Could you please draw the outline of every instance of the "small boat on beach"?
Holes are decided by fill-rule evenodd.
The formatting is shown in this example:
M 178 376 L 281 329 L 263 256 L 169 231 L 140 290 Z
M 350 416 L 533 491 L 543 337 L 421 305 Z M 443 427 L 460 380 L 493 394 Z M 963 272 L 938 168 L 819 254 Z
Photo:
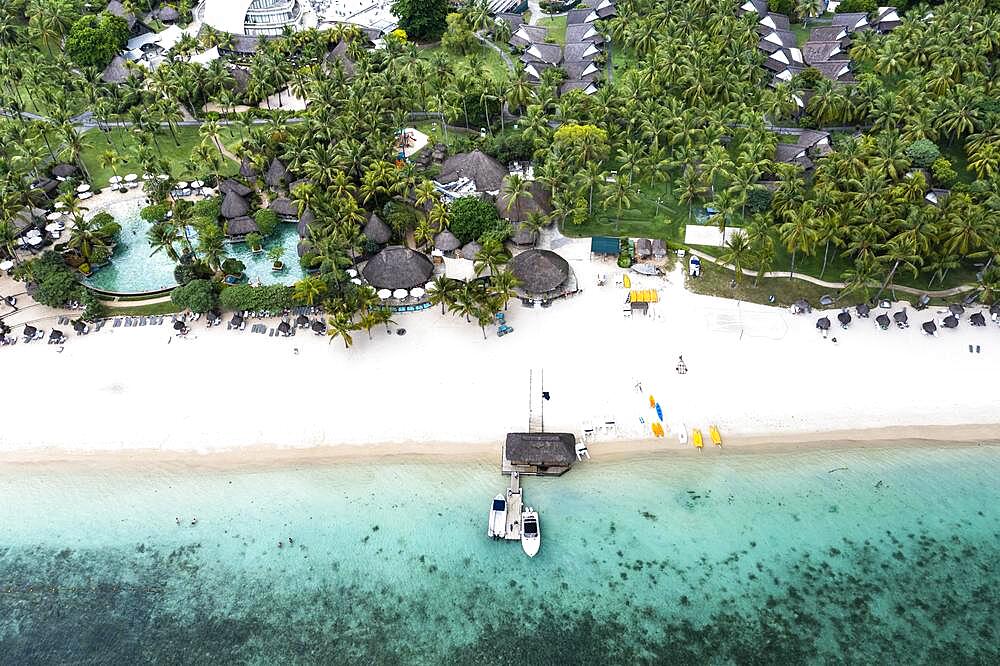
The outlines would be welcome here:
M 681 423 L 678 432 L 678 438 L 681 445 L 687 444 L 688 440 L 687 430 L 685 424 Z
M 722 446 L 722 439 L 721 434 L 717 426 L 713 424 L 709 426 L 709 431 L 711 439 L 714 445 L 720 447 Z
M 702 449 L 704 445 L 703 436 L 701 430 L 695 427 L 692 432 L 693 445 L 697 448 Z
M 529 557 L 533 557 L 538 553 L 540 546 L 540 533 L 538 513 L 528 506 L 521 514 L 521 544 L 524 551 Z
M 498 493 L 493 500 L 489 516 L 488 537 L 495 539 L 501 539 L 505 537 L 506 531 L 507 505 L 507 501 L 504 495 Z

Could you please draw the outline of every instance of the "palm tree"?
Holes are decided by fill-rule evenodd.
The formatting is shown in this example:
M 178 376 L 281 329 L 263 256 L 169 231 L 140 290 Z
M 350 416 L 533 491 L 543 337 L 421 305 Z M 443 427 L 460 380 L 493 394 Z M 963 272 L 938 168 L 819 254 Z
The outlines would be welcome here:
M 507 309 L 509 300 L 516 295 L 515 289 L 519 284 L 519 280 L 508 270 L 503 270 L 492 275 L 489 286 L 490 294 L 498 303 L 502 304 L 504 310 Z
M 519 174 L 512 174 L 505 179 L 503 186 L 503 192 L 507 199 L 505 210 L 509 213 L 514 206 L 523 198 L 529 195 L 529 181 Z
M 481 275 L 488 271 L 490 275 L 495 274 L 499 265 L 506 262 L 507 254 L 502 243 L 493 238 L 485 238 L 481 248 L 476 254 L 474 258 L 474 270 L 477 276 Z
M 429 300 L 432 305 L 441 305 L 441 314 L 444 315 L 446 307 L 450 309 L 456 297 L 459 287 L 459 282 L 443 275 L 438 275 L 433 279 L 431 287 L 428 291 L 427 295 Z
M 687 204 L 689 211 L 689 221 L 693 216 L 693 205 L 696 199 L 703 195 L 705 191 L 702 185 L 702 180 L 693 166 L 687 166 L 675 184 L 678 192 L 678 201 L 683 204 Z
M 351 315 L 342 311 L 338 311 L 333 315 L 328 318 L 328 326 L 327 333 L 330 341 L 339 336 L 344 341 L 345 349 L 349 349 L 353 343 L 353 339 L 351 333 L 358 330 L 358 326 L 353 320 Z
M 790 273 L 790 278 L 794 273 L 795 259 L 800 250 L 810 255 L 817 238 L 814 225 L 815 213 L 812 202 L 806 201 L 798 210 L 792 209 L 786 215 L 788 221 L 780 225 L 779 234 L 788 251 L 792 253 Z
M 119 163 L 119 158 L 117 154 L 110 150 L 102 152 L 99 158 L 100 166 L 103 168 L 110 168 L 116 179 L 118 175 L 117 170 L 117 166 Z
M 327 293 L 327 283 L 319 276 L 306 276 L 294 284 L 293 293 L 292 297 L 294 302 L 308 306 L 312 306 Z
M 175 225 L 169 222 L 160 221 L 152 225 L 147 232 L 148 241 L 152 250 L 150 257 L 162 251 L 175 263 L 179 261 L 179 255 L 174 244 L 180 240 L 180 235 Z
M 859 259 L 855 263 L 853 268 L 845 270 L 842 276 L 845 285 L 841 292 L 842 296 L 858 293 L 862 295 L 863 300 L 867 301 L 869 297 L 871 287 L 876 284 L 877 266 L 873 260 Z
M 744 274 L 745 265 L 751 260 L 753 254 L 751 245 L 746 233 L 738 230 L 725 242 L 725 250 L 720 257 L 721 261 L 732 266 L 735 274 L 735 278 L 738 283 L 742 281 Z
M 207 265 L 214 271 L 219 271 L 227 256 L 225 244 L 221 233 L 217 231 L 213 233 L 203 233 L 208 229 L 203 229 L 198 239 L 198 252 Z
M 108 249 L 105 241 L 99 233 L 100 229 L 95 223 L 93 218 L 85 218 L 78 214 L 74 218 L 73 225 L 67 245 L 70 248 L 76 250 L 86 263 L 90 264 L 93 257 Z
M 892 266 L 875 297 L 876 301 L 890 284 L 897 271 L 901 267 L 911 272 L 915 279 L 919 274 L 919 266 L 922 262 L 922 258 L 916 254 L 911 242 L 898 236 L 887 242 L 884 248 L 884 254 L 877 258 L 879 263 Z
M 616 231 L 621 218 L 622 210 L 630 207 L 639 199 L 631 183 L 631 179 L 627 176 L 620 174 L 613 182 L 608 184 L 605 189 L 604 205 L 612 205 L 616 207 L 617 213 L 615 225 Z

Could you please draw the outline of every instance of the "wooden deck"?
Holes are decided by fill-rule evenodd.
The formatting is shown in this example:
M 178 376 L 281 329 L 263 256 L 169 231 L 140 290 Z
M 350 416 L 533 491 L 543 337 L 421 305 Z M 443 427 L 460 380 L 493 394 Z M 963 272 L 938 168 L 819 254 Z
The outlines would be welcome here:
M 520 524 L 522 507 L 522 492 L 519 483 L 519 475 L 515 473 L 511 475 L 510 486 L 507 491 L 507 520 L 504 538 L 508 540 L 520 540 L 521 534 L 521 528 Z

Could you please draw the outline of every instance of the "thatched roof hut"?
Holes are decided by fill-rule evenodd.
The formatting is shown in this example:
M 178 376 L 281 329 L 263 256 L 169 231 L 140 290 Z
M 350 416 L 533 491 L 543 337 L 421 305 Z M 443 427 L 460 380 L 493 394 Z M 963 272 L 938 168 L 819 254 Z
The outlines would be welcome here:
M 233 192 L 228 192 L 225 196 L 221 205 L 220 212 L 225 218 L 230 220 L 244 216 L 249 212 L 249 204 L 243 197 Z
M 570 433 L 539 433 L 508 433 L 506 439 L 504 447 L 504 456 L 513 466 L 527 466 L 543 472 L 549 467 L 562 468 L 567 468 L 571 466 L 577 461 L 575 436 Z
M 269 204 L 268 209 L 275 213 L 279 218 L 288 219 L 296 219 L 298 216 L 298 208 L 296 204 L 288 198 L 281 197 L 275 199 Z
M 168 6 L 164 6 L 154 12 L 156 19 L 164 23 L 175 23 L 180 19 L 180 15 L 176 8 Z
M 468 260 L 473 260 L 482 248 L 481 244 L 475 241 L 471 241 L 462 247 L 460 253 L 462 257 Z
M 373 212 L 368 221 L 365 225 L 362 231 L 365 236 L 374 243 L 383 244 L 388 243 L 392 236 L 392 229 Z
M 264 176 L 265 183 L 270 187 L 276 189 L 284 186 L 288 181 L 289 176 L 286 166 L 279 160 L 275 157 L 271 162 Z
M 218 190 L 226 195 L 231 192 L 236 194 L 241 197 L 246 197 L 253 191 L 247 186 L 231 178 L 223 180 L 219 185 Z
M 523 223 L 519 223 L 514 225 L 511 241 L 516 245 L 522 247 L 532 246 L 537 242 L 538 236 L 538 232 L 534 229 L 529 228 Z
M 567 261 L 559 255 L 549 250 L 532 249 L 519 254 L 513 257 L 508 264 L 508 268 L 520 283 L 520 287 L 527 293 L 538 294 L 544 294 L 554 291 L 568 279 L 571 270 Z
M 548 188 L 537 181 L 530 181 L 524 194 L 521 195 L 513 205 L 509 205 L 510 198 L 506 192 L 506 178 L 504 184 L 501 188 L 496 203 L 496 208 L 500 217 L 514 222 L 521 222 L 526 221 L 530 212 L 537 212 L 544 215 L 551 213 L 552 209 Z
M 106 83 L 113 84 L 122 83 L 133 74 L 127 69 L 125 59 L 120 55 L 116 55 L 103 71 L 100 79 Z
M 455 182 L 461 178 L 467 178 L 475 183 L 476 190 L 480 192 L 498 192 L 508 173 L 507 169 L 495 159 L 478 150 L 472 152 L 459 154 L 449 157 L 442 165 L 437 181 L 444 184 Z
M 247 157 L 242 157 L 239 172 L 242 177 L 250 180 L 256 178 L 257 173 L 252 161 Z
M 356 71 L 355 63 L 351 59 L 348 54 L 348 42 L 342 39 L 327 55 L 326 59 L 328 63 L 339 63 L 341 66 L 346 77 L 353 77 Z
M 308 227 L 315 222 L 315 216 L 308 208 L 304 210 L 302 215 L 299 219 L 297 225 L 297 230 L 300 237 L 303 238 L 307 237 L 309 233 Z
M 231 238 L 242 238 L 251 233 L 255 233 L 259 231 L 256 222 L 250 217 L 243 216 L 228 220 L 225 225 L 225 231 L 227 236 Z
M 447 229 L 434 236 L 434 243 L 435 249 L 444 252 L 450 252 L 460 248 L 462 244 L 460 240 Z
M 72 176 L 78 171 L 77 167 L 73 164 L 61 163 L 54 166 L 51 171 L 52 176 L 58 178 L 64 178 Z
M 402 246 L 388 246 L 367 262 L 362 272 L 366 281 L 377 289 L 407 289 L 425 284 L 433 273 L 434 268 L 429 258 L 423 254 Z

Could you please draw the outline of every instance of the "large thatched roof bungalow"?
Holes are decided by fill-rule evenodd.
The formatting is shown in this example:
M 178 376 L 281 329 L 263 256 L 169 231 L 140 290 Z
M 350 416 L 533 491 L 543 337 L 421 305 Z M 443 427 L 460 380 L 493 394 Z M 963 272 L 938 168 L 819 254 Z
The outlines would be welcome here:
M 246 197 L 253 191 L 249 187 L 232 178 L 229 178 L 224 180 L 219 184 L 218 189 L 222 194 L 228 194 L 231 192 L 241 197 Z
M 522 474 L 535 475 L 560 475 L 568 470 L 577 460 L 575 435 L 568 433 L 546 433 L 508 433 L 503 448 L 503 472 L 516 471 Z
M 549 250 L 533 249 L 515 255 L 508 264 L 508 269 L 519 281 L 519 291 L 530 297 L 555 298 L 571 291 L 571 283 L 576 279 L 566 259 Z
M 284 164 L 275 157 L 271 162 L 264 176 L 264 181 L 270 188 L 277 189 L 282 187 L 288 182 L 289 174 Z
M 280 197 L 275 199 L 268 205 L 268 209 L 275 213 L 278 217 L 284 221 L 295 221 L 298 217 L 298 206 L 288 198 Z
M 515 223 L 527 221 L 530 212 L 537 212 L 547 216 L 552 210 L 548 187 L 537 181 L 530 181 L 525 192 L 519 196 L 514 204 L 510 206 L 510 198 L 506 191 L 506 179 L 496 200 L 496 209 L 500 217 Z
M 308 209 L 304 210 L 302 216 L 298 219 L 297 228 L 298 233 L 301 238 L 305 238 L 309 235 L 308 227 L 315 222 L 315 217 L 311 210 Z
M 225 196 L 221 205 L 220 210 L 221 215 L 227 219 L 232 220 L 247 215 L 249 211 L 249 204 L 246 199 L 234 192 L 230 191 Z
M 442 165 L 441 171 L 437 179 L 438 183 L 447 184 L 452 183 L 462 178 L 466 178 L 473 182 L 477 192 L 498 192 L 504 180 L 508 175 L 508 171 L 501 163 L 479 150 L 450 156 Z
M 369 284 L 378 289 L 408 289 L 418 286 L 423 286 L 432 276 L 434 268 L 429 258 L 423 254 L 411 249 L 401 246 L 390 246 L 385 248 L 374 257 L 368 261 L 362 270 L 362 275 Z
M 244 238 L 251 233 L 255 233 L 259 231 L 255 221 L 249 217 L 244 216 L 233 219 L 227 221 L 224 228 L 226 236 L 232 239 L 240 239 Z
M 381 245 L 389 242 L 392 236 L 392 230 L 377 214 L 373 213 L 363 228 L 362 232 L 364 236 L 373 242 Z

